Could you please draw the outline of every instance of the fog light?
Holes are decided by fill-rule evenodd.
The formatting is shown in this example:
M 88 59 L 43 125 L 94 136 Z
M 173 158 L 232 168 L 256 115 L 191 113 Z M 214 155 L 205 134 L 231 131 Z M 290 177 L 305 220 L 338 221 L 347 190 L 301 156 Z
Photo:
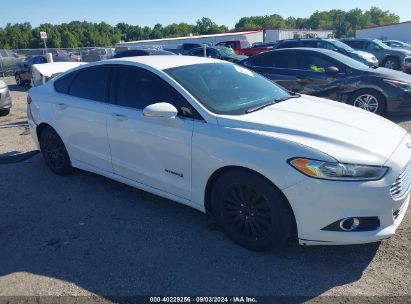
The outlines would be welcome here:
M 328 226 L 320 230 L 326 231 L 345 232 L 360 232 L 373 231 L 377 230 L 380 226 L 380 221 L 378 217 L 354 217 L 350 218 L 345 218 L 335 222 Z
M 340 221 L 340 226 L 341 230 L 346 231 L 351 231 L 355 230 L 359 227 L 360 223 L 360 220 L 357 218 L 347 218 Z

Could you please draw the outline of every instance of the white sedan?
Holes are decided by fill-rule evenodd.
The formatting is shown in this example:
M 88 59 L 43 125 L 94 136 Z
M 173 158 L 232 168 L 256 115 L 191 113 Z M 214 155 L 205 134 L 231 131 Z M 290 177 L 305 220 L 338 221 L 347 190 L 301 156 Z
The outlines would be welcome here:
M 235 242 L 250 249 L 263 250 L 279 245 L 296 236 L 302 245 L 337 245 L 376 242 L 393 236 L 404 217 L 409 204 L 411 181 L 411 137 L 405 130 L 388 120 L 354 107 L 323 99 L 290 93 L 255 73 L 237 65 L 208 58 L 177 56 L 149 56 L 105 61 L 82 66 L 61 75 L 42 86 L 31 89 L 28 98 L 28 116 L 31 133 L 51 170 L 60 175 L 69 173 L 73 167 L 93 172 L 201 210 Z

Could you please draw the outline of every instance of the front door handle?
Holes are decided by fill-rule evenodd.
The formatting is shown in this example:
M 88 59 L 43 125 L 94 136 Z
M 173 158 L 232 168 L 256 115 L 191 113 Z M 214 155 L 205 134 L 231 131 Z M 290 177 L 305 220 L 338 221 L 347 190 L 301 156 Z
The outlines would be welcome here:
M 67 108 L 67 105 L 64 103 L 58 103 L 58 108 L 61 110 L 63 110 Z
M 112 114 L 112 115 L 116 120 L 123 121 L 128 119 L 128 117 L 124 115 L 120 114 Z

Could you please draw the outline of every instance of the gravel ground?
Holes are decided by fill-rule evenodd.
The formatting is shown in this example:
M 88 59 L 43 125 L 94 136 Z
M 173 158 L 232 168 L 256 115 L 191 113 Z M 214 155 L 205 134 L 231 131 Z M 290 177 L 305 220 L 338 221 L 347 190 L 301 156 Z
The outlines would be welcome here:
M 284 249 L 265 253 L 250 252 L 233 244 L 220 232 L 207 229 L 205 215 L 189 208 L 93 174 L 78 171 L 67 177 L 54 176 L 47 168 L 38 154 L 24 163 L 0 165 L 0 296 L 28 296 L 33 295 L 76 296 L 93 295 L 111 300 L 117 296 L 154 295 L 247 295 L 252 296 L 275 295 L 316 297 L 321 296 L 408 296 L 407 301 L 411 301 L 411 214 L 409 211 L 395 238 L 379 244 L 337 247 L 302 247 L 294 245 Z M 25 127 L 25 110 L 26 90 L 10 85 L 14 106 L 9 116 L 0 118 L 0 156 L 35 149 Z M 390 117 L 411 132 L 411 116 Z M 332 298 L 344 303 L 347 298 Z M 8 84 L 13 84 L 12 79 L 7 79 Z

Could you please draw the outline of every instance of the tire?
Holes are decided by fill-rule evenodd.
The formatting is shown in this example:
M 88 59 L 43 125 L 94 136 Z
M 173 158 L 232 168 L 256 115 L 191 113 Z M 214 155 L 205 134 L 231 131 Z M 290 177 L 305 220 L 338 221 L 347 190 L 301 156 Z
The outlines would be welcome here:
M 17 86 L 22 86 L 23 84 L 22 79 L 21 81 L 21 76 L 18 74 L 16 74 L 15 77 L 15 79 Z
M 47 165 L 51 170 L 53 172 L 58 175 L 66 175 L 72 172 L 72 168 L 69 156 L 63 142 L 55 130 L 50 127 L 45 127 L 40 134 L 40 148 L 44 159 Z
M 400 63 L 399 59 L 398 59 L 394 57 L 388 57 L 384 62 L 383 66 L 386 68 L 394 70 L 399 70 L 400 68 Z
M 5 116 L 6 116 L 10 113 L 10 109 L 0 109 L 0 117 Z
M 383 116 L 386 110 L 386 101 L 384 96 L 380 93 L 374 90 L 370 89 L 362 89 L 353 94 L 350 98 L 349 103 L 350 104 L 355 107 L 364 109 L 364 110 Z
M 289 238 L 293 235 L 294 227 L 294 217 L 287 201 L 276 187 L 263 177 L 256 173 L 246 170 L 236 169 L 228 172 L 221 176 L 213 187 L 211 195 L 211 204 L 212 214 L 218 226 L 220 226 L 228 237 L 236 243 L 248 249 L 256 251 L 265 251 L 278 246 L 285 244 Z

